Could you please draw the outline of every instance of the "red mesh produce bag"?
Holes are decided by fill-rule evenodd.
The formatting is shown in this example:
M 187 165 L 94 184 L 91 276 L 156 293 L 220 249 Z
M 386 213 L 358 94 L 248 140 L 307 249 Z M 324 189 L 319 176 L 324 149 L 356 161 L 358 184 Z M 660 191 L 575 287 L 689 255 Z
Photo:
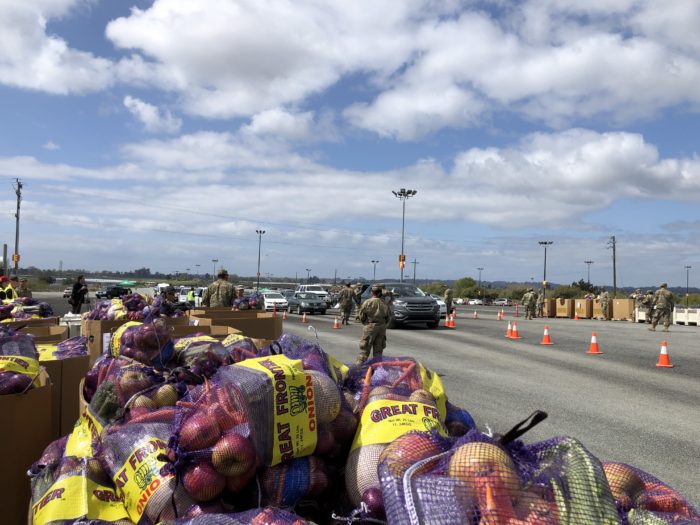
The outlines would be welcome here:
M 255 509 L 247 511 L 235 513 L 221 514 L 205 514 L 190 518 L 185 518 L 168 521 L 163 521 L 161 525 L 313 525 L 313 524 L 294 514 L 286 510 L 268 507 L 269 508 Z
M 149 322 L 144 323 L 132 321 L 126 323 L 115 330 L 110 341 L 110 352 L 113 357 L 122 356 L 128 357 L 147 365 L 162 367 L 173 357 L 173 343 L 171 337 L 171 328 L 161 319 L 156 318 Z

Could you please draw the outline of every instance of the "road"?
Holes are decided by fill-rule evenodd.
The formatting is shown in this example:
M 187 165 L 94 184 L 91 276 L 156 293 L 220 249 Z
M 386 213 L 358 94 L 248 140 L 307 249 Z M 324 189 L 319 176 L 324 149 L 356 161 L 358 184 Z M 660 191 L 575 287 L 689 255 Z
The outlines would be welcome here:
M 456 330 L 413 328 L 388 331 L 387 355 L 414 357 L 441 375 L 451 401 L 469 410 L 480 429 L 503 433 L 537 409 L 547 411 L 549 418 L 523 437 L 530 442 L 561 435 L 577 437 L 599 459 L 622 461 L 646 470 L 682 492 L 697 508 L 700 504 L 700 382 L 699 327 L 673 325 L 670 333 L 648 331 L 645 324 L 561 319 L 517 319 L 520 341 L 504 338 L 507 321 L 514 321 L 514 308 L 506 308 L 506 321 L 496 320 L 497 307 L 476 307 L 479 319 L 472 319 L 474 307 L 459 307 Z M 324 316 L 309 316 L 310 324 L 302 324 L 298 315 L 290 315 L 284 325 L 285 331 L 314 340 L 313 326 L 323 348 L 346 364 L 354 362 L 362 329 L 358 323 L 332 330 L 334 311 Z M 665 339 L 674 368 L 656 368 L 661 343 Z M 68 304 L 54 295 L 41 298 L 50 302 L 59 316 L 66 312 Z M 592 331 L 596 331 L 602 355 L 588 355 Z M 539 346 L 545 324 L 549 326 L 553 346 Z

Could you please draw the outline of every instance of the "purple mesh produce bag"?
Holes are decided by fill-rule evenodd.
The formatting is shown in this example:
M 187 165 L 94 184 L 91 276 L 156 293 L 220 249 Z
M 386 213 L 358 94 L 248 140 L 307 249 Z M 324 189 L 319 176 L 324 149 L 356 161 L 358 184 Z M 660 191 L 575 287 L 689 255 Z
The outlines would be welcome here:
M 163 521 L 160 525 L 311 525 L 313 524 L 289 511 L 279 508 L 267 507 L 269 508 L 255 509 L 237 513 L 219 514 L 205 514 L 189 518 L 183 518 L 170 521 Z

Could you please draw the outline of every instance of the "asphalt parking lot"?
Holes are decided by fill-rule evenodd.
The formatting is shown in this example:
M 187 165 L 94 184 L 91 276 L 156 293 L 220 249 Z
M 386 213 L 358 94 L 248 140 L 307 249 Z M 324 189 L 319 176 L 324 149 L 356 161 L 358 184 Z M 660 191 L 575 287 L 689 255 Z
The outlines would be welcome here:
M 647 325 L 621 321 L 574 320 L 551 318 L 525 321 L 522 316 L 515 319 L 515 308 L 506 308 L 506 320 L 497 321 L 498 307 L 460 306 L 455 329 L 412 327 L 388 331 L 387 355 L 414 357 L 441 375 L 451 400 L 471 412 L 480 429 L 503 433 L 537 409 L 546 411 L 550 418 L 523 436 L 527 443 L 563 434 L 576 437 L 602 460 L 622 461 L 646 470 L 680 491 L 696 506 L 700 506 L 700 409 L 700 370 L 699 327 L 673 325 L 669 333 L 647 331 Z M 329 310 L 327 314 L 309 316 L 307 325 L 295 314 L 289 314 L 283 330 L 313 340 L 317 336 L 324 349 L 345 363 L 354 363 L 362 328 L 357 322 L 335 331 L 332 327 L 336 310 Z M 665 339 L 673 368 L 656 368 L 661 344 Z M 57 315 L 64 315 L 69 305 L 55 294 L 43 298 L 53 305 Z M 519 341 L 504 337 L 508 320 L 518 322 Z M 596 331 L 601 355 L 588 355 L 592 331 Z M 539 345 L 546 324 L 554 345 Z M 475 309 L 479 319 L 472 318 Z

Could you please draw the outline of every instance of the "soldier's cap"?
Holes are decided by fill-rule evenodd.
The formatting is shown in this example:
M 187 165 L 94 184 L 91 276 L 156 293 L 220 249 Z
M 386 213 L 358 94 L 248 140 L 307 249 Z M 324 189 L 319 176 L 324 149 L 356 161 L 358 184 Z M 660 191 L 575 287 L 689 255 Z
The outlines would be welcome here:
M 667 286 L 667 282 L 666 284 L 665 282 L 661 284 L 660 287 L 663 288 L 667 288 L 668 284 Z
M 534 291 L 534 287 L 533 289 L 532 287 L 527 290 L 529 291 Z
M 653 291 L 651 290 L 647 290 L 646 294 L 653 294 Z
M 228 277 L 228 271 L 224 268 L 220 268 L 217 274 L 217 277 Z
M 382 287 L 379 285 L 372 285 L 371 287 L 371 291 L 374 292 L 382 292 Z
M 241 285 L 237 285 L 235 288 L 235 290 L 243 290 L 245 289 L 244 286 Z

